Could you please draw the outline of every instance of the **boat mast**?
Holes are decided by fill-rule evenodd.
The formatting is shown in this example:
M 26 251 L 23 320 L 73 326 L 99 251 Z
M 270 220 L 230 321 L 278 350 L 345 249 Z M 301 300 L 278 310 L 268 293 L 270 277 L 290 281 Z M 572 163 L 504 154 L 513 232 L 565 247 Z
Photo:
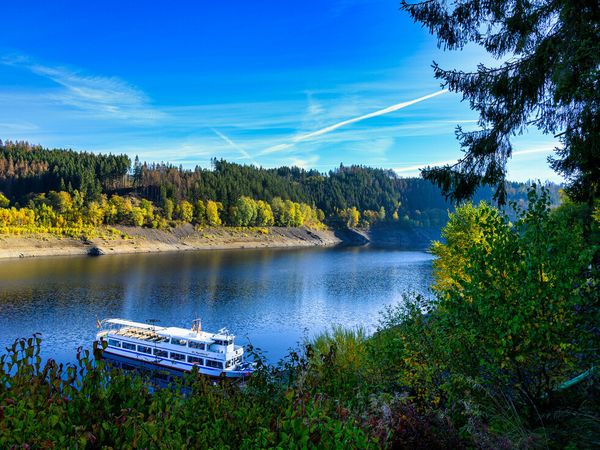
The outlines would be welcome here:
M 197 334 L 198 334 L 202 331 L 201 320 L 200 318 L 197 318 L 192 321 L 192 332 L 194 332 Z

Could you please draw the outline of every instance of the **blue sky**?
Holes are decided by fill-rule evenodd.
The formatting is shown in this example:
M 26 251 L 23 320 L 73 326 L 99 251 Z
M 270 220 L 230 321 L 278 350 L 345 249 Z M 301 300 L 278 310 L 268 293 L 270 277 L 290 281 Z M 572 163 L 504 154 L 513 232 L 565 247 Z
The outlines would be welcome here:
M 431 64 L 434 59 L 444 67 L 472 68 L 486 57 L 475 48 L 446 54 L 437 49 L 435 40 L 399 10 L 398 0 L 344 0 L 320 1 L 136 2 L 123 0 L 96 2 L 10 2 L 2 7 L 3 32 L 0 36 L 0 139 L 26 140 L 49 147 L 138 155 L 142 160 L 171 162 L 185 167 L 208 166 L 212 157 L 265 166 L 295 165 L 326 171 L 340 165 L 360 164 L 395 169 L 401 176 L 413 176 L 425 165 L 456 160 L 461 154 L 453 132 L 457 123 L 467 129 L 475 128 L 477 116 L 457 94 L 442 93 L 439 82 L 433 78 Z M 555 144 L 552 139 L 533 130 L 515 139 L 515 156 L 508 166 L 511 180 L 544 179 L 560 180 L 545 163 Z

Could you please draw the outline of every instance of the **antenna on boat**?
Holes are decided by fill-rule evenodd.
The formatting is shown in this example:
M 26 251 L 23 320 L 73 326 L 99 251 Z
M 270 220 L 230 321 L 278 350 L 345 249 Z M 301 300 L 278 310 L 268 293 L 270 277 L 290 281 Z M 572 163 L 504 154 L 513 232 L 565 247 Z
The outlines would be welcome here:
M 192 332 L 194 332 L 197 334 L 201 332 L 202 330 L 201 319 L 199 318 L 197 318 L 192 321 Z

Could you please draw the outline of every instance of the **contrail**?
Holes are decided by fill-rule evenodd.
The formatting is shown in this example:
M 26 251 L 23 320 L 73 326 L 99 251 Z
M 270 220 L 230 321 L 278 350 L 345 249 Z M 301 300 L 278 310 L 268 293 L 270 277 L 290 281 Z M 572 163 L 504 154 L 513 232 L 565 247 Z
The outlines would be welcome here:
M 248 152 L 238 145 L 225 135 L 217 130 L 213 128 L 210 129 L 219 137 L 228 144 L 240 152 L 242 156 L 246 159 L 252 159 L 251 155 Z
M 357 117 L 346 120 L 329 126 L 316 131 L 301 135 L 292 138 L 290 143 L 287 143 L 271 146 L 259 153 L 259 155 L 264 155 L 274 153 L 291 147 L 297 143 L 303 141 L 317 137 L 331 132 L 341 127 L 361 121 L 393 112 L 448 92 L 449 90 L 446 89 L 412 100 L 405 102 L 399 103 L 377 111 Z
M 539 153 L 546 153 L 552 151 L 554 151 L 556 147 L 556 144 L 549 144 L 549 145 L 538 147 L 531 148 L 529 149 L 516 151 L 512 153 L 512 156 L 516 156 L 528 154 Z
M 393 170 L 398 173 L 407 172 L 412 172 L 423 169 L 428 166 L 433 167 L 439 166 L 450 165 L 454 164 L 458 162 L 459 158 L 451 160 L 424 163 L 417 165 L 402 167 Z M 521 150 L 516 151 L 512 152 L 512 157 L 530 154 L 541 153 L 547 153 L 554 150 L 555 146 L 553 143 L 551 146 L 545 145 L 538 147 L 534 147 L 529 149 Z
M 404 167 L 394 169 L 396 173 L 407 172 L 411 172 L 419 170 L 427 166 L 434 166 L 432 167 L 447 165 L 456 163 L 459 160 L 457 159 L 453 160 L 451 160 L 434 162 Z

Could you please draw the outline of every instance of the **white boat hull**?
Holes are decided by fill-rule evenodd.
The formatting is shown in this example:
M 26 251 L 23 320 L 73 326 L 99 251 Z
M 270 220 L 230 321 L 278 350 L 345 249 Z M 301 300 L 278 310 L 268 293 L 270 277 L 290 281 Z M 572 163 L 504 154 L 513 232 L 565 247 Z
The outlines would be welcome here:
M 200 366 L 182 361 L 176 361 L 166 358 L 162 358 L 137 352 L 137 351 L 123 349 L 110 347 L 107 347 L 103 352 L 133 361 L 147 363 L 171 370 L 177 370 L 183 372 L 191 372 L 195 366 L 198 370 L 198 373 L 213 378 L 220 378 L 224 377 L 231 378 L 248 378 L 252 373 L 252 369 L 242 370 L 224 370 L 216 369 Z

